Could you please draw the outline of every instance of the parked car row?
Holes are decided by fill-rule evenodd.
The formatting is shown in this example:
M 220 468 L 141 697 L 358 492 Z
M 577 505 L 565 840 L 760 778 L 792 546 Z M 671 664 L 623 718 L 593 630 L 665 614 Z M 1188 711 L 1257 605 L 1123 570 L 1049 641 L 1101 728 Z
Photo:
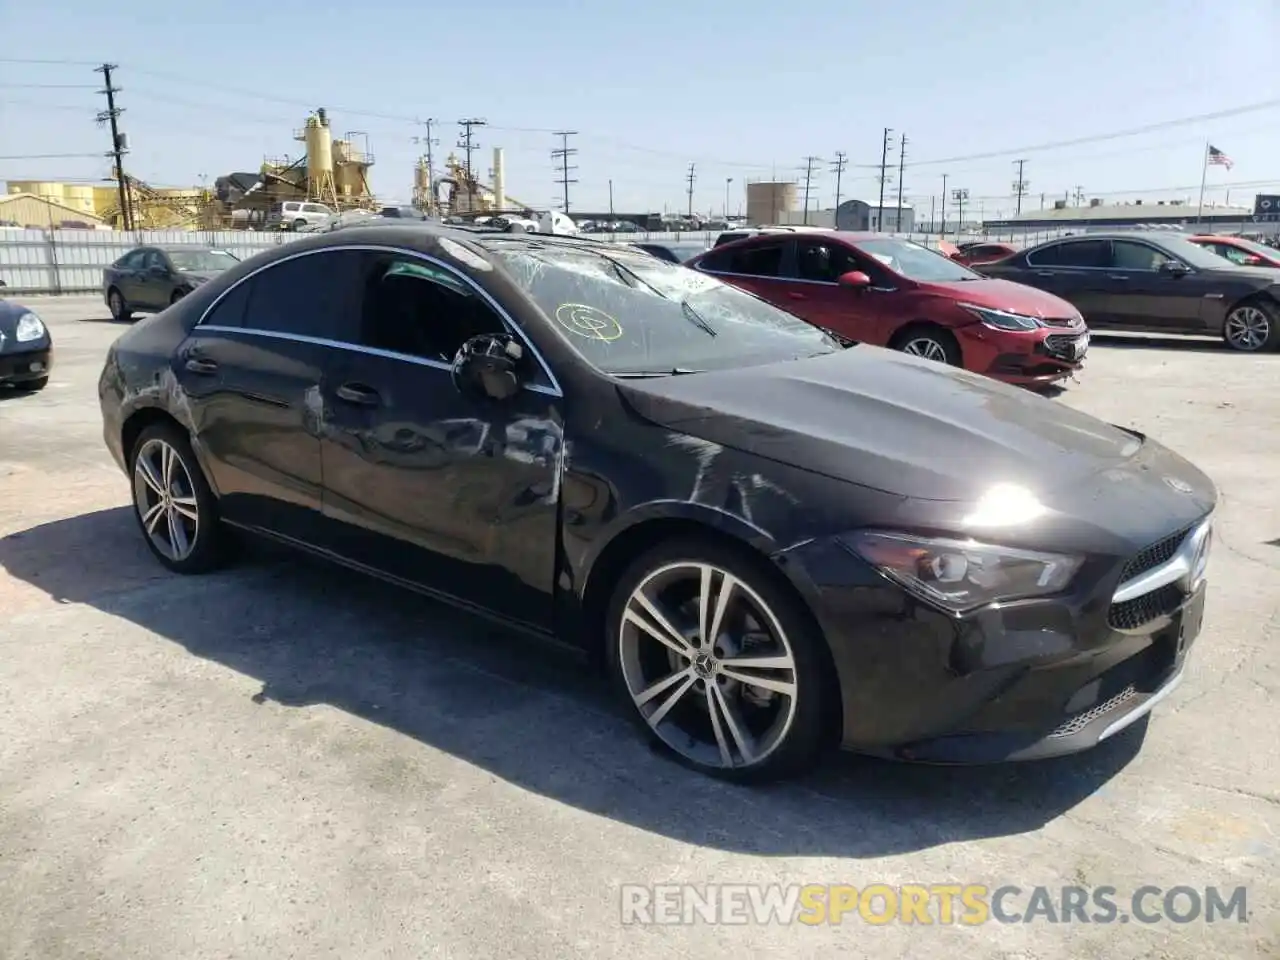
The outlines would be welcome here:
M 1071 370 L 1084 352 L 1078 311 L 1048 292 L 983 276 L 911 243 L 873 234 L 764 234 L 698 255 L 691 270 L 633 246 L 562 236 L 381 223 L 311 236 L 235 264 L 123 334 L 109 350 L 98 385 L 106 444 L 127 478 L 140 535 L 161 565 L 191 575 L 226 563 L 231 532 L 264 536 L 586 651 L 605 670 L 636 726 L 678 762 L 723 778 L 760 781 L 808 770 L 831 745 L 913 761 L 976 762 L 1046 757 L 1090 748 L 1144 717 L 1178 685 L 1201 624 L 1216 489 L 1203 472 L 1154 441 L 1034 394 L 927 359 L 959 348 L 982 360 L 965 361 L 1012 380 Z M 827 335 L 825 325 L 855 333 L 861 344 Z

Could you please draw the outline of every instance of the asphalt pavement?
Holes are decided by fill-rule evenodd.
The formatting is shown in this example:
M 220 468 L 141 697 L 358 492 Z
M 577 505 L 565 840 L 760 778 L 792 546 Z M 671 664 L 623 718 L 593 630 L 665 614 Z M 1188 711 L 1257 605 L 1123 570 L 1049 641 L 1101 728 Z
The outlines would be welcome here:
M 1280 355 L 1240 357 L 1209 341 L 1097 338 L 1080 379 L 1056 400 L 1143 431 L 1194 459 L 1219 483 L 1222 495 L 1206 621 L 1183 685 L 1145 722 L 1084 756 L 1017 766 L 960 769 L 915 767 L 843 756 L 801 783 L 740 789 L 684 771 L 650 751 L 575 658 L 354 574 L 271 550 L 254 551 L 237 567 L 199 579 L 169 576 L 148 555 L 129 512 L 127 484 L 103 448 L 95 385 L 106 347 L 122 330 L 93 298 L 30 301 L 52 327 L 58 353 L 50 386 L 32 396 L 0 391 L 0 957 L 27 958 L 546 958 L 771 956 L 913 958 L 1273 958 L 1280 955 L 1280 751 L 1277 665 L 1280 661 Z M 1025 912 L 1032 888 L 1114 886 L 1122 911 L 1139 887 L 1246 890 L 1247 917 L 1086 922 L 868 923 L 855 909 L 841 924 L 623 923 L 624 884 L 1018 885 L 1004 912 Z

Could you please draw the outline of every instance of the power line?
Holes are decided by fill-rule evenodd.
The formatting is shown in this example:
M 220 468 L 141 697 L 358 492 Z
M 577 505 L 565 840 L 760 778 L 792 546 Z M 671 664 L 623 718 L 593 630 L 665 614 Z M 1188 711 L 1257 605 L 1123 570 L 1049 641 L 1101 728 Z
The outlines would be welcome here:
M 0 64 L 35 65 L 82 66 L 97 66 L 96 61 L 67 60 L 63 59 L 40 59 L 18 58 L 0 58 Z
M 115 96 L 121 89 L 112 85 L 112 70 L 117 68 L 115 64 L 104 63 L 94 69 L 104 75 L 104 87 L 99 92 L 106 96 L 107 110 L 100 112 L 96 118 L 99 124 L 108 123 L 111 136 L 112 148 L 108 154 L 113 160 L 113 170 L 118 189 L 122 223 L 125 230 L 134 230 L 134 225 L 123 166 L 123 157 L 127 152 L 127 138 L 119 131 L 118 120 L 123 110 L 116 107 Z
M 840 203 L 843 172 L 847 164 L 847 154 L 843 151 L 836 151 L 836 158 L 832 164 L 832 169 L 836 175 L 835 198 L 835 209 L 838 210 Z
M 83 89 L 92 90 L 96 89 L 96 84 L 37 84 L 25 83 L 13 84 L 5 83 L 0 85 L 0 89 Z
M 569 159 L 578 153 L 577 149 L 568 147 L 569 137 L 578 135 L 576 131 L 556 131 L 554 135 L 560 138 L 561 147 L 551 152 L 552 160 L 560 160 L 561 176 L 555 182 L 562 185 L 563 207 L 566 214 L 570 213 L 569 185 L 578 183 L 577 179 L 570 179 L 569 172 L 578 168 L 569 164 Z
M 0 161 L 16 161 L 33 160 L 56 159 L 75 159 L 98 158 L 102 155 L 95 153 L 67 153 L 63 154 L 42 154 L 12 155 L 0 156 Z

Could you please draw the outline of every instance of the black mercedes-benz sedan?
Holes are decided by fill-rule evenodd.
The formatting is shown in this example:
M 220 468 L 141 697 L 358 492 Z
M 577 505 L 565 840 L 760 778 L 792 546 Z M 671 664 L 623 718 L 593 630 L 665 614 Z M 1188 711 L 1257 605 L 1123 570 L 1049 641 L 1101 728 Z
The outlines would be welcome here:
M 930 762 L 976 762 L 1042 757 L 1088 748 L 1144 716 L 1181 681 L 1188 649 L 1200 630 L 1215 487 L 1201 471 L 1151 439 L 976 375 L 870 346 L 842 347 L 819 330 L 734 287 L 620 244 L 429 226 L 359 227 L 303 239 L 241 263 L 125 333 L 111 348 L 99 384 L 106 444 L 130 481 L 140 534 L 163 565 L 190 574 L 216 566 L 235 531 L 264 535 L 535 633 L 560 637 L 595 654 L 638 724 L 682 763 L 732 779 L 766 779 L 805 770 L 827 745 Z
M 979 273 L 1036 287 L 1068 300 L 1079 310 L 1093 331 L 1112 330 L 1218 336 L 1231 348 L 1245 353 L 1280 349 L 1280 270 L 1237 265 L 1174 232 L 1141 231 L 1089 234 L 1053 240 L 973 268 Z
M 47 385 L 52 367 L 53 351 L 52 339 L 47 327 L 35 312 L 15 301 L 0 298 L 0 385 L 9 385 L 20 390 L 30 392 L 38 391 Z
M 135 312 L 155 312 L 165 308 L 240 261 L 228 251 L 193 245 L 138 246 L 103 270 L 103 299 L 115 320 L 127 323 Z

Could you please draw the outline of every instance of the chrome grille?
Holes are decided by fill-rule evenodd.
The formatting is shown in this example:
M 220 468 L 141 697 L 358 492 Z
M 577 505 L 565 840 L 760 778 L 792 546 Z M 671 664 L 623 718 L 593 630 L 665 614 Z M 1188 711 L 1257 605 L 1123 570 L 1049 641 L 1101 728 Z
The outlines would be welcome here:
M 1134 685 L 1129 685 L 1115 695 L 1100 703 L 1086 710 L 1074 715 L 1064 722 L 1049 735 L 1049 739 L 1056 739 L 1070 736 L 1077 733 L 1089 724 L 1137 695 L 1137 690 Z
M 1045 348 L 1050 354 L 1067 359 L 1072 359 L 1074 355 L 1074 346 L 1079 334 L 1068 335 L 1054 334 L 1046 337 L 1044 341 Z
M 1108 611 L 1108 623 L 1113 629 L 1128 630 L 1136 629 L 1159 618 L 1171 615 L 1184 603 L 1185 596 L 1180 586 L 1176 583 L 1171 583 L 1150 592 L 1126 601 L 1112 604 Z
M 1074 318 L 1042 318 L 1041 322 L 1046 326 L 1053 327 L 1074 327 L 1080 322 Z
M 1188 527 L 1145 548 L 1127 562 L 1120 576 L 1120 583 L 1124 583 L 1170 560 L 1174 555 L 1183 541 L 1191 531 Z

